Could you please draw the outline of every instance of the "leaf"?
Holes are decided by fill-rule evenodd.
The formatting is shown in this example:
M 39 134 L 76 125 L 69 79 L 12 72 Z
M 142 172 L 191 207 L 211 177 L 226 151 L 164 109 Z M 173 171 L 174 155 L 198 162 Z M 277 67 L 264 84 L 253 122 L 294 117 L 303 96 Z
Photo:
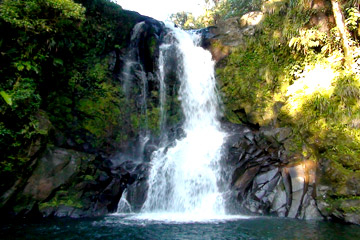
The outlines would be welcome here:
M 10 96 L 4 91 L 1 91 L 0 94 L 5 101 L 8 105 L 12 106 L 12 100 Z
M 54 58 L 53 62 L 55 66 L 57 65 L 61 65 L 62 67 L 63 63 L 63 60 L 62 59 Z
M 24 70 L 24 65 L 19 65 L 18 64 L 17 69 L 20 71 Z

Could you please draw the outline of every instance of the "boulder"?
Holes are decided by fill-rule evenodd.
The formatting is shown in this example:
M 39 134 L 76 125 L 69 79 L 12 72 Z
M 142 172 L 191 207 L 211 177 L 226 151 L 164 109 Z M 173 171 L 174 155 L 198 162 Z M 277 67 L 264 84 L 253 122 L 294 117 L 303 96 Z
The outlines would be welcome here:
M 10 200 L 5 214 L 12 214 L 18 216 L 27 216 L 34 215 L 46 217 L 52 216 L 61 217 L 70 217 L 77 218 L 82 217 L 101 216 L 108 213 L 116 211 L 118 203 L 123 191 L 127 185 L 131 184 L 137 179 L 146 180 L 145 174 L 147 167 L 134 162 L 126 161 L 118 164 L 111 160 L 90 154 L 73 150 L 49 146 L 44 153 L 37 160 L 35 169 L 23 187 L 22 191 L 19 191 L 15 198 L 15 202 Z
M 276 168 L 267 172 L 257 176 L 255 179 L 255 181 L 258 185 L 266 183 L 273 179 L 278 172 L 278 169 Z
M 78 168 L 81 164 L 82 159 L 93 160 L 95 156 L 70 150 L 58 148 L 53 147 L 48 149 L 44 155 L 40 160 L 32 176 L 28 180 L 23 192 L 24 196 L 28 196 L 35 200 L 40 201 L 47 199 L 54 190 L 64 184 L 70 183 L 74 176 L 76 175 Z
M 253 26 L 255 26 L 259 24 L 262 20 L 264 16 L 263 12 L 259 11 L 255 11 L 244 14 L 240 19 L 240 27 Z
M 263 13 L 260 11 L 254 11 L 246 14 L 241 17 L 235 17 L 224 19 L 220 21 L 214 26 L 204 29 L 201 31 L 205 48 L 209 48 L 211 51 L 215 60 L 219 61 L 229 54 L 231 53 L 231 49 L 227 47 L 232 47 L 240 45 L 244 43 L 244 37 L 254 35 L 256 30 L 256 26 L 260 23 L 263 18 Z
M 284 217 L 303 219 L 323 219 L 322 213 L 318 209 L 329 209 L 329 205 L 324 201 L 318 201 L 317 193 L 323 194 L 326 198 L 329 188 L 319 184 L 317 187 L 316 163 L 312 158 L 308 157 L 300 156 L 296 158 L 288 159 L 288 151 L 287 153 L 284 146 L 292 134 L 291 128 L 261 127 L 260 129 L 250 130 L 232 136 L 227 144 L 232 149 L 226 153 L 232 156 L 226 158 L 239 159 L 237 163 L 228 160 L 227 164 L 233 164 L 232 173 L 232 191 L 238 195 L 237 202 L 231 202 L 237 206 L 230 208 L 246 214 L 257 214 L 264 215 L 269 214 Z M 336 211 L 337 216 L 343 218 L 348 217 L 352 221 L 356 221 L 355 217 L 349 213 L 347 215 L 340 211 Z M 355 208 L 344 207 L 344 209 L 351 209 L 354 211 Z
M 292 192 L 303 191 L 305 182 L 305 170 L 303 165 L 301 164 L 290 168 L 289 169 L 288 171 L 291 179 L 291 182 Z
M 257 166 L 244 171 L 246 172 L 239 177 L 239 178 L 234 181 L 233 187 L 241 193 L 243 193 L 251 183 L 261 167 Z
M 360 173 L 352 171 L 347 169 L 339 163 L 330 160 L 322 157 L 317 167 L 317 178 L 318 180 L 316 185 L 317 205 L 322 215 L 329 219 L 334 219 L 350 223 L 360 224 L 358 216 L 360 212 L 360 202 L 359 198 L 360 192 L 359 188 L 360 182 Z
M 289 212 L 287 216 L 288 217 L 292 218 L 296 218 L 298 215 L 299 207 L 300 209 L 301 205 L 303 194 L 302 190 L 298 190 L 300 191 L 292 192 L 291 206 L 289 210 Z
M 277 186 L 274 192 L 274 195 L 273 200 L 271 203 L 271 207 L 270 212 L 276 213 L 277 215 L 281 217 L 285 217 L 286 212 L 287 198 L 286 194 L 285 189 L 281 182 Z

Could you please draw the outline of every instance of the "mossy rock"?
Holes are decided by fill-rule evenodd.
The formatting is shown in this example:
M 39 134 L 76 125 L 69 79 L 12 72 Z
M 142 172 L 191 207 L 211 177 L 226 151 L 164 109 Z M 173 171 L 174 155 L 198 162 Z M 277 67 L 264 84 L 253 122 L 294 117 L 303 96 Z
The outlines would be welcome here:
M 354 215 L 360 215 L 360 172 L 356 172 L 350 171 L 342 166 L 342 165 L 328 159 L 321 159 L 319 165 L 317 173 L 318 182 L 317 186 L 318 204 L 320 210 L 323 215 L 334 218 L 342 219 L 349 222 L 360 224 L 359 218 Z

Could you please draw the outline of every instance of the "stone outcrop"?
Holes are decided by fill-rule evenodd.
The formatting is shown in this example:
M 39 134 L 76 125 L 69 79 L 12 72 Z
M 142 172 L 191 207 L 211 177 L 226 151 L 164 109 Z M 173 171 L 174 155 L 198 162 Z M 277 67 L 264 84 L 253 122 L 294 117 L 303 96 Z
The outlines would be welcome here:
M 30 216 L 48 217 L 50 216 L 78 218 L 79 217 L 100 216 L 117 210 L 117 205 L 124 189 L 130 184 L 144 177 L 143 174 L 147 168 L 147 164 L 137 164 L 131 161 L 126 161 L 121 162 L 114 160 L 97 157 L 93 154 L 89 154 L 72 150 L 49 146 L 45 152 L 37 161 L 35 169 L 23 188 L 15 194 L 10 199 L 2 210 L 3 213 L 8 215 L 29 217 Z
M 261 21 L 263 17 L 263 14 L 260 10 L 255 12 L 250 12 L 240 17 L 234 17 L 226 19 L 221 21 L 214 27 L 209 30 L 214 35 L 213 39 L 220 40 L 223 45 L 228 46 L 237 46 L 244 43 L 243 37 L 255 35 L 254 34 L 257 26 Z
M 276 215 L 274 216 L 304 219 L 322 219 L 316 203 L 316 163 L 310 160 L 306 161 L 294 162 L 289 161 L 288 154 L 284 145 L 287 139 L 291 137 L 292 133 L 291 129 L 287 128 L 261 128 L 257 130 L 253 130 L 245 126 L 238 126 L 234 125 L 228 130 L 233 133 L 229 136 L 227 144 L 228 152 L 225 162 L 231 177 L 232 203 L 228 205 L 233 211 L 245 214 Z
M 339 164 L 333 162 L 323 157 L 319 162 L 319 167 L 317 172 L 318 182 L 316 189 L 317 195 L 317 203 L 322 214 L 328 219 L 333 219 L 343 221 L 350 223 L 360 224 L 360 201 L 358 196 L 360 195 L 360 172 L 351 172 L 351 174 L 343 170 L 344 168 Z
M 240 17 L 234 17 L 226 19 L 220 21 L 214 26 L 209 27 L 204 29 L 198 30 L 201 34 L 203 39 L 202 43 L 203 47 L 207 49 L 212 53 L 213 59 L 217 62 L 219 62 L 230 54 L 233 47 L 241 45 L 245 43 L 244 38 L 250 36 L 254 35 L 258 25 L 262 21 L 264 16 L 263 12 L 259 11 L 254 11 L 246 14 Z

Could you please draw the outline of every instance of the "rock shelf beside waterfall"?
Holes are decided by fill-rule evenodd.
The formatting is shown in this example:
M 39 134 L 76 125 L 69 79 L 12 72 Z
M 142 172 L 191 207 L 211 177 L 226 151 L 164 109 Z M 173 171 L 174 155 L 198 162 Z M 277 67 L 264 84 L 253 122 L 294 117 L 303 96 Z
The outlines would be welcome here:
M 231 184 L 233 191 L 234 210 L 247 214 L 273 215 L 281 217 L 286 217 L 304 219 L 323 219 L 317 207 L 315 199 L 316 193 L 316 184 L 315 180 L 316 172 L 316 163 L 310 160 L 290 164 L 284 144 L 288 138 L 292 135 L 291 129 L 287 128 L 262 128 L 253 131 L 250 127 L 233 125 L 230 129 L 231 134 L 227 143 L 228 152 L 225 163 L 230 165 L 232 170 L 231 180 Z

